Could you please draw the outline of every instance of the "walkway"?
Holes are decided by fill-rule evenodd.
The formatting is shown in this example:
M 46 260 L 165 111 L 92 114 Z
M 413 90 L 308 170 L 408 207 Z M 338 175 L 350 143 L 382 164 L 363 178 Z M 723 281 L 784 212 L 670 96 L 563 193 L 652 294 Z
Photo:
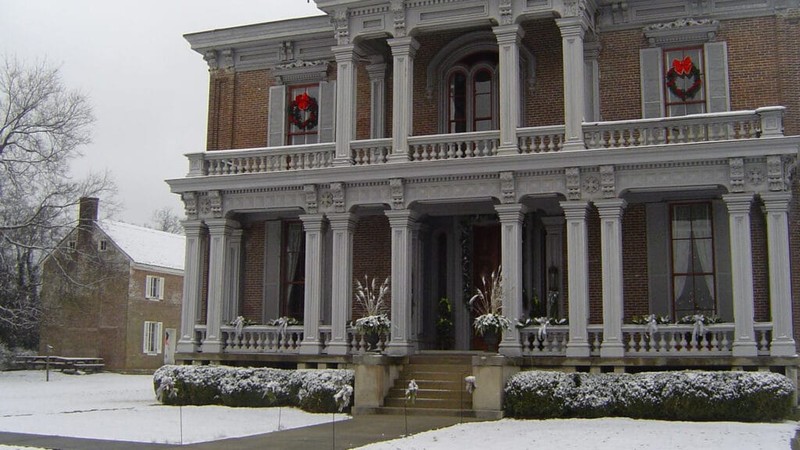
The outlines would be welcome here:
M 178 448 L 185 449 L 218 449 L 223 448 L 232 450 L 267 449 L 311 449 L 315 450 L 332 449 L 348 449 L 378 442 L 399 438 L 406 434 L 406 422 L 403 415 L 361 415 L 349 420 L 329 423 L 265 434 L 181 446 L 172 445 L 112 441 L 0 432 L 0 445 L 11 445 L 68 450 L 133 450 Z M 475 422 L 483 419 L 450 417 L 408 415 L 407 420 L 408 434 L 413 434 L 454 425 L 460 422 Z

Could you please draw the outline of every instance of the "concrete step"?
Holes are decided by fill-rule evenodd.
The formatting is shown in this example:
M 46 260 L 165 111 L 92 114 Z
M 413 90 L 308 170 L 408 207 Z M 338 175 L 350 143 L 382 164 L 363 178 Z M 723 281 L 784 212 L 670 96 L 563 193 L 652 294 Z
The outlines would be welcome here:
M 504 415 L 500 411 L 444 408 L 414 408 L 390 407 L 384 406 L 384 407 L 355 410 L 354 414 L 376 414 L 391 415 L 428 416 L 463 417 L 463 418 L 500 419 Z
M 417 398 L 436 399 L 452 399 L 456 400 L 460 399 L 471 398 L 471 395 L 463 391 L 458 391 L 442 389 L 419 389 L 417 392 Z M 405 389 L 395 388 L 391 388 L 386 398 L 391 398 L 404 399 L 406 396 Z
M 460 380 L 432 380 L 414 379 L 420 389 L 456 390 L 457 391 L 465 388 L 465 383 Z M 410 380 L 402 378 L 397 380 L 396 380 L 392 388 L 405 390 L 408 386 Z
M 383 406 L 392 407 L 403 407 L 425 409 L 435 408 L 436 409 L 459 409 L 459 404 L 462 409 L 472 409 L 472 403 L 471 398 L 464 398 L 462 402 L 459 402 L 458 398 L 454 399 L 445 399 L 425 398 L 417 397 L 416 401 L 413 402 L 404 400 L 406 398 L 386 398 Z

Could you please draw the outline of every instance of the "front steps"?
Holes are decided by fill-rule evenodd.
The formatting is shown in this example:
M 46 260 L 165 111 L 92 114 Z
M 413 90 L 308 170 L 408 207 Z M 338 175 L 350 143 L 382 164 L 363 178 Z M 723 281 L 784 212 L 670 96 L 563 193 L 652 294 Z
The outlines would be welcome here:
M 465 377 L 472 374 L 472 353 L 449 354 L 421 354 L 411 355 L 384 401 L 384 406 L 376 408 L 369 412 L 380 414 L 434 415 L 473 418 L 499 418 L 498 411 L 475 411 L 472 406 L 472 395 L 466 391 Z M 406 400 L 405 392 L 411 380 L 415 380 L 418 387 L 416 401 Z

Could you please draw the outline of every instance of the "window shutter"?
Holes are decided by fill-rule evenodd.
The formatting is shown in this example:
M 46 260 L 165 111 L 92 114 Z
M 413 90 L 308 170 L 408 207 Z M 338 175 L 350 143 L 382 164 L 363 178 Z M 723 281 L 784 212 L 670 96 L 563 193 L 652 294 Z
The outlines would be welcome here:
M 164 300 L 164 290 L 165 278 L 163 277 L 159 277 L 158 280 L 158 299 Z
M 148 354 L 150 347 L 151 326 L 152 322 L 144 321 L 143 342 L 143 353 Z
M 145 298 L 150 298 L 152 297 L 153 285 L 154 280 L 152 276 L 147 275 L 146 278 L 145 294 Z
M 270 87 L 269 96 L 269 105 L 268 140 L 267 145 L 270 147 L 285 145 L 286 129 L 286 116 L 287 112 L 286 101 L 286 87 L 282 85 Z
M 161 354 L 163 350 L 163 323 L 158 321 L 156 329 L 156 333 L 154 333 L 154 337 L 157 341 L 155 344 L 156 354 Z
M 643 118 L 655 118 L 664 116 L 663 97 L 664 93 L 663 84 L 664 81 L 663 70 L 662 48 L 648 48 L 640 50 L 640 67 L 642 112 Z
M 704 44 L 705 64 L 705 77 L 707 97 L 707 112 L 724 112 L 730 110 L 727 60 L 727 47 L 726 42 L 715 42 Z
M 318 131 L 320 143 L 334 142 L 335 138 L 334 132 L 335 128 L 336 102 L 336 81 L 322 81 L 319 85 L 320 98 L 318 103 L 319 105 L 319 114 Z

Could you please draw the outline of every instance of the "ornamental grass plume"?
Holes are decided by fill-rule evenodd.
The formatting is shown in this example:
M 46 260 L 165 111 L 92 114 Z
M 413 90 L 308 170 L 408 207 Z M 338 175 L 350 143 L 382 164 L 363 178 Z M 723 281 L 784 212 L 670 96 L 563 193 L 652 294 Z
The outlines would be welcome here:
M 390 288 L 390 277 L 387 277 L 383 283 L 378 287 L 376 278 L 372 278 L 371 284 L 365 274 L 365 281 L 363 285 L 359 280 L 356 280 L 355 291 L 355 300 L 363 307 L 366 316 L 375 316 L 388 313 L 388 309 L 384 299 Z

